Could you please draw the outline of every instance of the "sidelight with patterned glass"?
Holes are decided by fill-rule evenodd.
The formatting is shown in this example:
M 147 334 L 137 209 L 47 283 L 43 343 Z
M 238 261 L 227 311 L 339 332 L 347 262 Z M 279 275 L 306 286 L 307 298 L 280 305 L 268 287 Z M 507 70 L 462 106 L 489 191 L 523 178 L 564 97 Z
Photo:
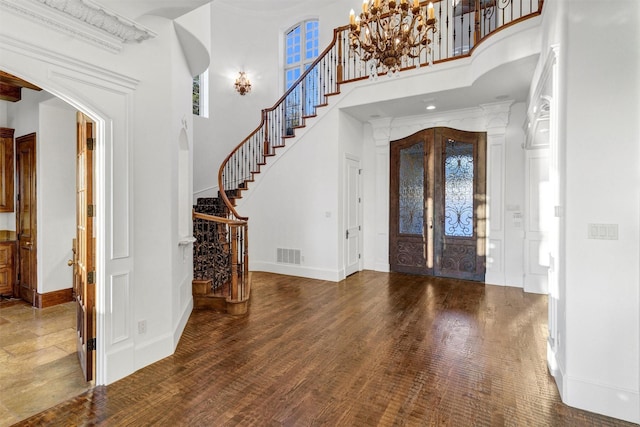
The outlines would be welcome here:
M 445 182 L 444 207 L 445 218 L 444 223 L 444 232 L 446 236 L 473 237 L 474 166 L 473 161 L 473 143 L 462 142 L 447 138 L 445 147 L 444 166 L 444 178 Z

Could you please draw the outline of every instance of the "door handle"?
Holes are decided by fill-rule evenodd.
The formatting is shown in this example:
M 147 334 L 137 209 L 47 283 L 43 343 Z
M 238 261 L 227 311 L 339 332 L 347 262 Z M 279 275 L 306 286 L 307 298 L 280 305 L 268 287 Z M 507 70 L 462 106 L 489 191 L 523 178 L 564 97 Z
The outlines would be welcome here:
M 75 261 L 70 259 L 70 260 L 67 261 L 67 265 L 69 266 L 73 266 L 75 263 Z

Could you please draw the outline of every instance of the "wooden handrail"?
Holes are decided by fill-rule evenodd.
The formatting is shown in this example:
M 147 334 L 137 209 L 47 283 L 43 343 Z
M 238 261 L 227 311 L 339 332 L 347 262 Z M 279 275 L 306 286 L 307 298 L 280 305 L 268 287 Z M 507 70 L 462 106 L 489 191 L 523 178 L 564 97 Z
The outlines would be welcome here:
M 228 225 L 242 226 L 247 224 L 247 220 L 232 220 L 227 218 L 196 212 L 192 212 L 193 218 L 203 219 L 204 220 L 211 221 Z

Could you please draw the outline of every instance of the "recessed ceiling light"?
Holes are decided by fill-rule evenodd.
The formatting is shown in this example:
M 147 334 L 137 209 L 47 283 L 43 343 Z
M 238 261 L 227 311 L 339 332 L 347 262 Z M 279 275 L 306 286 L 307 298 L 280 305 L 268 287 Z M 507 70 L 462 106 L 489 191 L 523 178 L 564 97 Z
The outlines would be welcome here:
M 432 110 L 436 109 L 436 106 L 431 104 L 431 105 L 426 106 L 426 110 Z

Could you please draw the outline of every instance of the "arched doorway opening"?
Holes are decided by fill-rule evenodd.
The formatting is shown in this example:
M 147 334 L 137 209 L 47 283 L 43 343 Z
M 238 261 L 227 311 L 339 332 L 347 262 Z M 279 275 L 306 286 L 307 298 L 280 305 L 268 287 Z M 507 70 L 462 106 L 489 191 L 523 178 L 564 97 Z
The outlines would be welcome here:
M 105 121 L 97 111 L 74 99 L 73 93 L 66 93 L 58 88 L 50 89 L 47 81 L 21 71 L 18 63 L 14 69 L 0 63 L 0 68 L 44 90 L 36 92 L 26 91 L 24 98 L 2 109 L 1 125 L 16 127 L 16 138 L 29 133 L 34 141 L 34 155 L 33 176 L 38 181 L 33 203 L 40 205 L 33 225 L 37 223 L 37 238 L 31 244 L 33 248 L 38 248 L 33 266 L 36 283 L 30 303 L 39 309 L 64 302 L 73 294 L 74 299 L 76 291 L 73 285 L 73 274 L 69 265 L 76 262 L 74 239 L 68 236 L 72 225 L 74 238 L 77 222 L 75 197 L 78 185 L 92 180 L 95 184 L 92 189 L 99 200 L 104 198 L 104 149 Z M 91 123 L 94 134 L 90 136 L 96 167 L 76 177 L 77 112 L 82 112 Z M 103 281 L 101 278 L 101 261 L 104 257 L 104 217 L 97 203 L 91 203 L 89 214 L 96 224 L 96 231 L 91 233 L 96 249 L 96 263 L 90 274 L 91 283 L 95 285 L 97 302 L 104 298 Z M 103 383 L 102 363 L 98 362 L 86 372 L 86 378 Z M 96 319 L 98 326 L 95 330 L 98 339 L 84 344 L 95 353 L 95 359 L 102 359 L 97 343 L 99 339 L 100 320 Z M 17 230 L 21 216 L 15 216 L 15 223 L 5 217 L 6 228 Z M 21 278 L 19 268 L 15 278 L 19 282 Z M 74 323 L 79 326 L 74 314 Z M 15 174 L 21 169 L 16 167 Z

